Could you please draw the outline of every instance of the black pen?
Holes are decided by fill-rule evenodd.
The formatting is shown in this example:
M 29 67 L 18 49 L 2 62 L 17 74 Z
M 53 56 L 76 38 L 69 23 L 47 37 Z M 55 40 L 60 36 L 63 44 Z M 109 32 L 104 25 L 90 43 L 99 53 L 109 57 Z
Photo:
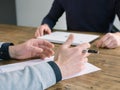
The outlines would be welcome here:
M 87 50 L 83 50 L 82 53 L 87 53 L 85 52 L 90 53 L 99 54 L 99 51 L 90 49 L 85 49 Z

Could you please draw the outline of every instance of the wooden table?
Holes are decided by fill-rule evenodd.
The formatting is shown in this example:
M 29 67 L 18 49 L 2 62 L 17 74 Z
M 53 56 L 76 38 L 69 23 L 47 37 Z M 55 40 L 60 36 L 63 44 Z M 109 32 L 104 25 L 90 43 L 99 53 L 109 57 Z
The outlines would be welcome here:
M 100 53 L 101 54 L 93 54 L 88 57 L 89 58 L 89 62 L 101 68 L 102 70 L 88 74 L 74 78 L 62 81 L 61 81 L 55 85 L 47 89 L 48 90 L 120 90 L 120 48 L 115 48 L 117 49 L 99 49 Z M 16 44 L 22 43 L 23 42 L 31 38 L 34 38 L 34 33 L 36 29 L 37 28 L 31 27 L 22 27 L 7 25 L 0 25 L 0 40 L 3 41 L 8 42 L 10 41 L 15 43 Z M 4 65 L 5 64 L 19 62 L 15 60 L 11 60 L 9 61 L 2 61 L 1 60 L 0 65 Z M 95 44 L 96 40 L 95 42 L 91 43 L 91 48 L 96 49 Z M 56 50 L 59 45 L 56 44 L 56 48 L 55 48 Z M 94 34 L 99 34 L 97 33 L 91 33 Z

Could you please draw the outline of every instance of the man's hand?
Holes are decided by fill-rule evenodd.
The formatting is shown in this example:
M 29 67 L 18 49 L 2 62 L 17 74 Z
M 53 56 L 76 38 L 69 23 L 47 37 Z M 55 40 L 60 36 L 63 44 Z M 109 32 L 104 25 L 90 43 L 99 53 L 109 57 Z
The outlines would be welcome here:
M 102 37 L 97 43 L 96 45 L 97 47 L 108 48 L 115 48 L 119 46 L 120 46 L 120 33 L 108 33 Z
M 70 47 L 73 41 L 73 35 L 70 35 L 67 41 L 61 46 L 60 47 L 57 52 L 56 51 L 55 57 L 54 59 L 56 63 L 59 67 L 61 71 L 63 79 L 64 78 L 65 78 L 77 73 L 84 69 L 85 64 L 88 60 L 87 56 L 90 54 L 86 53 L 82 53 L 83 50 L 85 50 L 90 47 L 90 44 L 89 43 L 85 43 L 77 46 L 75 47 Z
M 45 40 L 39 39 L 31 39 L 29 40 L 24 43 L 18 45 L 12 46 L 9 47 L 9 51 L 11 58 L 20 59 L 24 59 L 38 57 L 44 59 L 45 57 L 49 57 L 54 54 L 54 51 L 51 49 L 55 46 L 53 44 Z
M 39 37 L 45 35 L 46 34 L 50 34 L 51 32 L 51 30 L 47 24 L 42 24 L 44 25 L 39 26 L 36 31 L 35 33 L 35 37 Z

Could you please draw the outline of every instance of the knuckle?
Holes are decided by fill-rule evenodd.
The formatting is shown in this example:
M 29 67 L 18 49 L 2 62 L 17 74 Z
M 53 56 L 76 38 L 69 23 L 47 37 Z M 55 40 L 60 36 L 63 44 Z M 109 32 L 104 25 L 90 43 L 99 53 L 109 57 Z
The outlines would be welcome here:
M 107 35 L 110 35 L 110 33 L 107 33 Z

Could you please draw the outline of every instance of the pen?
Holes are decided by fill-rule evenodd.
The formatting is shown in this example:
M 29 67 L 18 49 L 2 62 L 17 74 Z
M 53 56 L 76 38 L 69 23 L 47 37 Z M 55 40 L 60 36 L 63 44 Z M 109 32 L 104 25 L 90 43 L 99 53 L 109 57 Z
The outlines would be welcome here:
M 87 53 L 85 52 L 89 53 L 93 53 L 98 54 L 99 52 L 100 51 L 89 49 L 85 49 L 87 50 L 83 50 L 82 53 Z

